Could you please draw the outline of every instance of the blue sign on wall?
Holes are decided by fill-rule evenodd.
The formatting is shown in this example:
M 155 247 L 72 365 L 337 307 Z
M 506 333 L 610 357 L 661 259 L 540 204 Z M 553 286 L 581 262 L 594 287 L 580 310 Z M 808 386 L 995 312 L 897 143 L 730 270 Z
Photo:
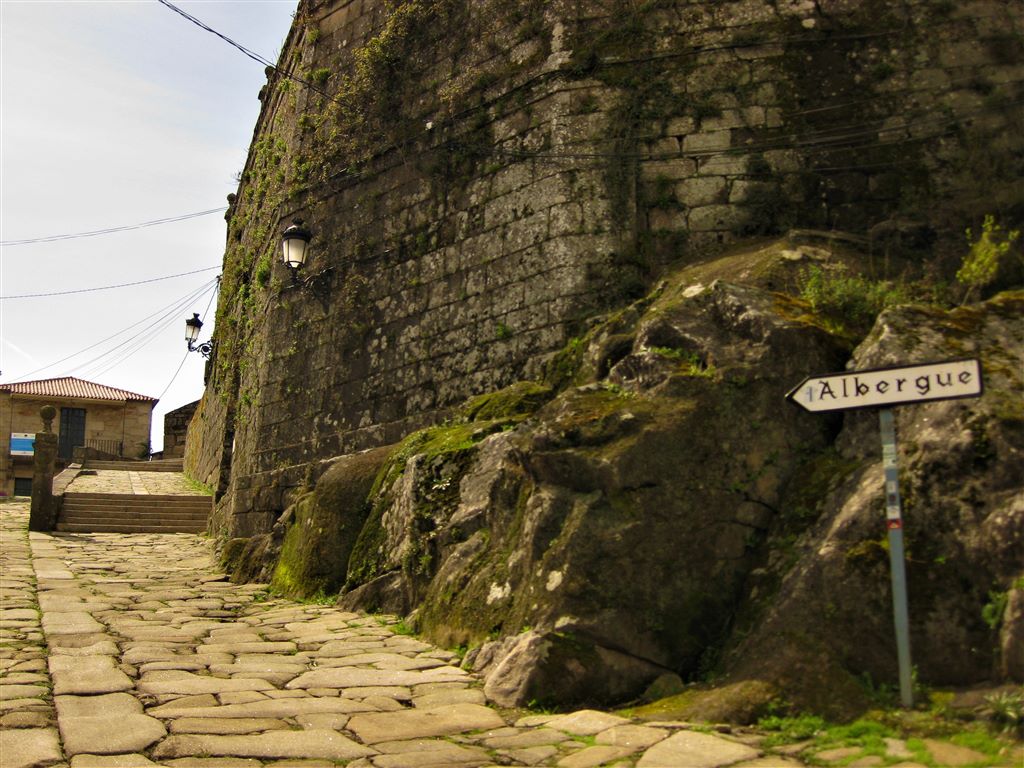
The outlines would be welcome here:
M 34 453 L 34 443 L 35 435 L 32 433 L 12 433 L 10 445 L 10 454 L 13 456 L 32 456 Z

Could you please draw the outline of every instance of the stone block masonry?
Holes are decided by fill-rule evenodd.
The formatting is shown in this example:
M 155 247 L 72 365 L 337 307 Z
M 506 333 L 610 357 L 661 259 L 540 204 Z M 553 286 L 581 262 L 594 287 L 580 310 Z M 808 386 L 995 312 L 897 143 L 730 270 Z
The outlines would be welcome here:
M 187 461 L 193 475 L 219 490 L 213 531 L 232 537 L 265 532 L 329 457 L 397 441 L 411 431 L 443 419 L 466 397 L 540 375 L 553 353 L 582 331 L 584 318 L 639 295 L 666 262 L 697 258 L 737 240 L 797 226 L 864 232 L 889 219 L 920 219 L 961 248 L 963 228 L 992 206 L 1013 211 L 1019 171 L 1008 129 L 1019 112 L 1024 68 L 1020 46 L 1022 2 L 955 4 L 914 1 L 775 3 L 762 0 L 636 4 L 607 0 L 592 3 L 443 0 L 435 3 L 301 2 L 279 66 L 315 88 L 274 73 L 261 93 L 262 111 L 237 196 L 232 198 L 214 359 L 205 399 L 190 427 Z M 296 286 L 278 260 L 279 234 L 297 216 L 314 231 L 313 255 Z

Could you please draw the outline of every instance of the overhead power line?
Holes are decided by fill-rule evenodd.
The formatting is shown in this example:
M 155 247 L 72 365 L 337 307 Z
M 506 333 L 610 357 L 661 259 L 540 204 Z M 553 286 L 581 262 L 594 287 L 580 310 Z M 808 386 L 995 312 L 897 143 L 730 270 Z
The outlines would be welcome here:
M 158 400 L 163 398 L 166 393 L 170 389 L 183 367 L 185 362 L 188 358 L 188 355 L 192 350 L 191 346 L 186 352 L 178 367 L 159 396 Z M 212 305 L 218 293 L 219 289 L 220 279 L 218 278 L 215 284 L 205 311 L 203 316 L 207 316 Z
M 221 268 L 216 266 L 183 273 L 120 284 L 55 292 L 4 296 L 0 296 L 0 300 L 6 300 L 47 297 L 86 293 L 119 288 L 135 286 L 150 283 L 206 272 Z
M 312 90 L 325 97 L 330 98 L 330 94 L 312 83 L 285 70 L 280 68 L 272 61 L 238 43 L 227 36 L 211 27 L 167 0 L 158 0 L 158 2 L 195 25 L 224 41 L 238 50 L 251 59 Z
M 168 383 L 158 397 L 157 400 L 162 399 L 174 382 L 179 374 L 188 358 L 189 351 L 186 351 L 177 368 Z
M 213 281 L 212 290 L 209 283 L 203 285 L 201 293 L 182 300 L 179 304 L 169 310 L 148 328 L 141 331 L 133 337 L 121 343 L 103 356 L 110 356 L 108 360 L 91 365 L 92 361 L 81 366 L 90 366 L 87 376 L 102 376 L 120 365 L 146 347 L 168 328 L 180 327 L 181 316 L 180 311 L 197 299 L 201 299 L 204 294 L 210 292 L 210 301 L 204 314 L 206 316 L 218 291 L 219 277 Z M 114 352 L 120 351 L 121 355 L 114 357 Z
M 156 326 L 162 327 L 194 301 L 201 299 L 208 291 L 217 289 L 218 280 L 212 280 L 193 290 L 178 299 L 109 336 L 55 361 L 24 374 L 20 378 L 25 379 L 66 362 L 119 337 L 148 321 L 152 321 L 132 336 L 90 360 L 75 365 L 65 371 L 68 375 L 76 370 L 90 366 L 138 339 Z
M 31 244 L 52 242 L 91 237 L 139 229 L 196 218 L 222 212 L 227 210 L 226 206 L 172 217 L 167 217 L 131 225 L 120 226 L 84 232 L 46 236 L 34 238 L 0 241 L 0 246 L 8 247 Z

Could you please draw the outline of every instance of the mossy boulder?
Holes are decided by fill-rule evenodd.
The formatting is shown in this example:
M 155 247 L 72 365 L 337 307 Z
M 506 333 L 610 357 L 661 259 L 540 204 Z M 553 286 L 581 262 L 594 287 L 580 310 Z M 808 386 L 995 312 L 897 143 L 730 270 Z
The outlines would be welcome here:
M 555 395 L 551 387 L 537 382 L 525 381 L 516 383 L 499 391 L 478 396 L 469 400 L 459 411 L 460 418 L 470 422 L 512 419 L 529 416 Z
M 222 555 L 222 563 L 230 572 L 232 582 L 237 583 L 267 582 L 269 577 L 270 570 L 277 559 L 272 534 L 259 534 L 254 536 L 229 540 Z
M 624 714 L 644 721 L 661 721 L 672 720 L 694 722 L 753 724 L 778 707 L 783 697 L 783 691 L 775 685 L 759 680 L 750 680 L 717 686 L 704 685 L 692 687 L 681 693 L 659 699 L 648 704 L 626 710 Z
M 393 448 L 385 447 L 345 456 L 334 461 L 319 479 L 312 491 L 299 498 L 287 512 L 287 526 L 271 579 L 271 589 L 291 597 L 307 598 L 312 596 L 337 594 L 346 580 L 349 557 L 369 514 L 368 496 L 377 475 Z
M 873 416 L 814 416 L 785 405 L 784 394 L 806 375 L 843 369 L 849 343 L 781 303 L 775 291 L 723 282 L 690 283 L 684 272 L 646 300 L 611 316 L 569 347 L 581 365 L 572 384 L 525 417 L 514 410 L 501 421 L 460 422 L 412 437 L 379 484 L 372 533 L 377 560 L 369 581 L 351 569 L 345 604 L 402 611 L 429 640 L 470 649 L 466 662 L 484 675 L 489 696 L 503 704 L 609 702 L 639 695 L 648 683 L 669 671 L 695 681 L 710 671 L 725 675 L 723 689 L 687 695 L 687 717 L 744 720 L 784 705 L 849 718 L 869 704 L 863 681 L 893 679 L 885 531 L 879 528 L 878 438 Z M 1020 296 L 1006 293 L 983 305 L 950 311 L 909 307 L 887 311 L 849 365 L 862 367 L 980 354 L 987 374 L 985 398 L 901 409 L 909 480 L 905 489 L 908 521 L 919 515 L 928 524 L 908 532 L 911 587 L 921 604 L 914 620 L 920 670 L 944 682 L 970 682 L 994 670 L 1000 637 L 983 623 L 980 612 L 991 589 L 1006 589 L 1021 568 L 1020 487 L 1021 425 L 1010 394 L 1021 387 Z
M 507 706 L 538 700 L 561 704 L 620 700 L 637 695 L 654 679 L 669 671 L 691 678 L 704 672 L 729 634 L 730 619 L 783 493 L 802 455 L 824 449 L 830 437 L 828 424 L 803 420 L 782 402 L 786 390 L 808 373 L 842 365 L 843 347 L 822 330 L 781 315 L 770 292 L 719 281 L 706 286 L 678 281 L 596 326 L 579 354 L 601 378 L 565 389 L 525 419 L 515 409 L 500 421 L 457 423 L 415 436 L 395 456 L 405 458 L 383 471 L 372 513 L 351 561 L 345 605 L 412 612 L 410 619 L 431 641 L 474 648 L 468 660 L 485 675 L 491 695 Z M 466 413 L 495 416 L 475 406 Z
M 469 402 L 454 423 L 435 426 L 413 433 L 398 445 L 379 469 L 371 487 L 366 520 L 353 546 L 347 569 L 345 605 L 406 614 L 420 603 L 452 541 L 465 541 L 476 531 L 473 512 L 460 507 L 460 489 L 466 472 L 484 441 L 491 435 L 506 433 L 552 395 L 546 387 L 526 382 Z

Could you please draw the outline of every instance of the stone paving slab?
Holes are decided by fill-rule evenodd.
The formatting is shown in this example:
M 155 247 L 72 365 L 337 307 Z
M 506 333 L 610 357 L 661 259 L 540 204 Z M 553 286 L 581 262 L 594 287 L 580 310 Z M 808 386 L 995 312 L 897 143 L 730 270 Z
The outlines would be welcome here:
M 420 740 L 396 742 L 377 746 L 383 753 L 373 758 L 372 763 L 376 768 L 469 768 L 491 764 L 492 760 L 487 751 L 478 747 L 468 747 L 441 741 Z
M 742 761 L 754 759 L 760 755 L 759 750 L 709 734 L 693 731 L 680 731 L 650 748 L 637 763 L 637 768 L 661 768 L 665 766 L 684 765 L 690 768 L 718 768 Z
M 349 720 L 348 729 L 356 734 L 362 742 L 370 744 L 394 739 L 397 733 L 406 738 L 415 738 L 452 735 L 469 731 L 489 729 L 504 726 L 504 720 L 494 711 L 478 704 L 456 704 L 427 710 L 406 710 L 394 712 L 355 715 Z
M 233 735 L 251 733 L 257 733 L 271 730 L 290 729 L 290 725 L 282 719 L 264 718 L 240 718 L 236 719 L 191 717 L 183 717 L 170 722 L 170 733 L 183 733 L 221 735 Z M 340 721 L 343 725 L 349 719 L 343 716 Z
M 207 735 L 171 735 L 152 752 L 155 759 L 206 755 L 252 757 L 262 759 L 298 757 L 325 758 L 331 760 L 347 760 L 377 754 L 375 750 L 360 744 L 335 730 L 274 731 L 255 735 L 233 736 Z
M 167 735 L 167 730 L 158 719 L 141 714 L 104 714 L 86 717 L 60 717 L 59 725 L 65 753 L 69 756 L 79 754 L 119 754 L 140 752 Z
M 103 694 L 133 689 L 133 682 L 125 673 L 116 667 L 115 656 L 86 656 L 78 657 L 54 655 L 49 658 L 49 666 L 55 694 Z
M 75 755 L 71 761 L 71 768 L 147 768 L 151 766 L 159 766 L 159 764 L 151 761 L 142 754 L 126 754 L 124 755 Z
M 29 729 L 7 730 L 0 731 L 0 756 L 4 768 L 32 768 L 39 766 L 55 765 L 62 760 L 62 752 L 57 733 L 54 729 L 33 728 Z

